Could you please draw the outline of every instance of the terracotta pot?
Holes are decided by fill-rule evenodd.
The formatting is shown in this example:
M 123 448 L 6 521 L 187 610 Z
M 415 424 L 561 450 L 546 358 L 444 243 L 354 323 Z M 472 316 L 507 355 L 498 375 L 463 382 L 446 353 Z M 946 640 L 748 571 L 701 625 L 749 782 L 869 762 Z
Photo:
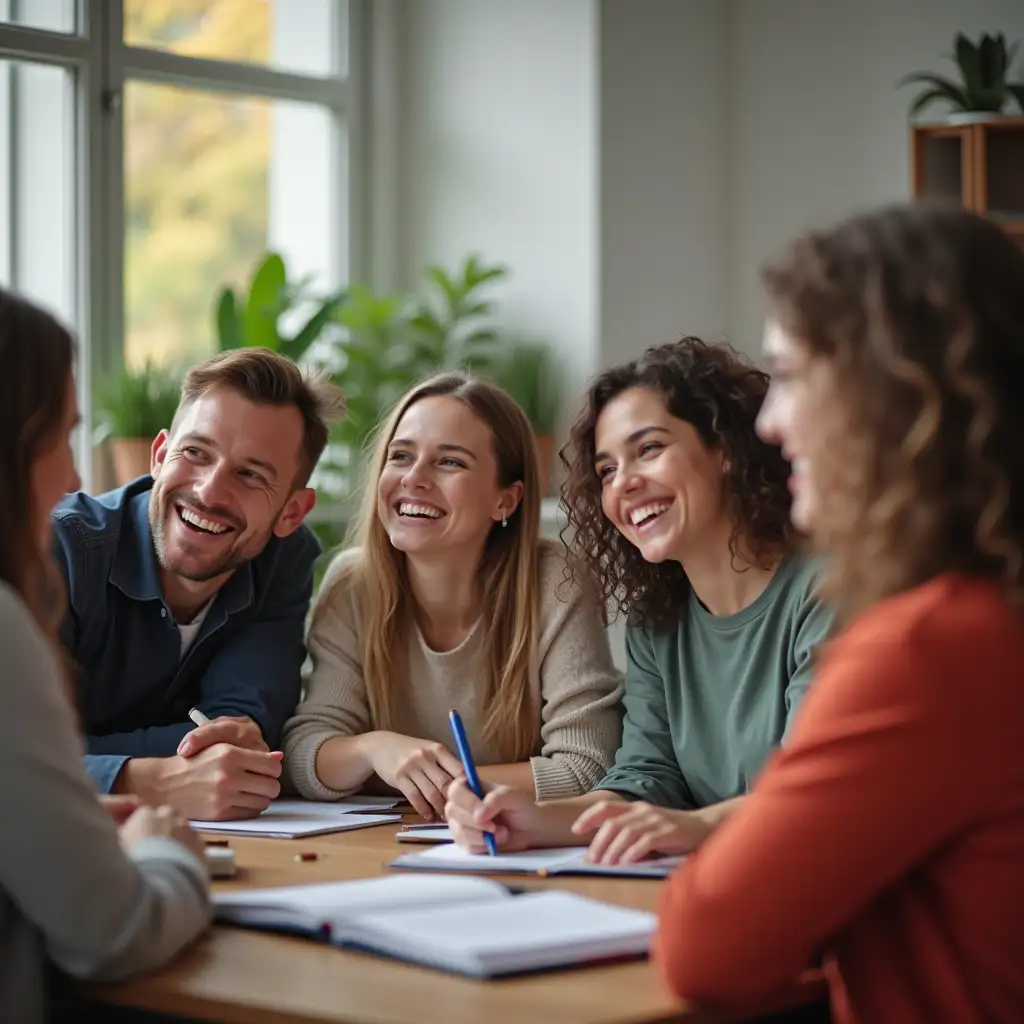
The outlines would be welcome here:
M 552 494 L 551 487 L 554 459 L 554 438 L 549 435 L 535 436 L 536 451 L 539 465 L 540 485 L 540 497 L 548 497 Z
M 111 454 L 114 466 L 114 472 L 117 486 L 123 486 L 140 476 L 147 474 L 150 469 L 150 459 L 152 440 L 144 438 L 112 438 L 110 442 Z

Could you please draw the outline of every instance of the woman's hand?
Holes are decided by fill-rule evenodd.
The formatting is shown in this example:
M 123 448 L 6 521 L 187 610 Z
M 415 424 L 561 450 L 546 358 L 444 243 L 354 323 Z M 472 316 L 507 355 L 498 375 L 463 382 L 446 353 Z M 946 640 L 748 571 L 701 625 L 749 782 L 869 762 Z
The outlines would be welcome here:
M 449 787 L 445 812 L 453 838 L 463 848 L 476 853 L 486 852 L 485 831 L 493 834 L 501 853 L 527 849 L 535 843 L 540 826 L 541 814 L 532 794 L 510 786 L 485 787 L 485 798 L 481 800 L 473 794 L 465 780 L 459 779 Z
M 104 794 L 98 796 L 99 802 L 107 811 L 113 819 L 116 825 L 121 826 L 143 803 L 140 797 L 134 794 Z
M 427 821 L 442 820 L 444 816 L 446 795 L 453 780 L 463 775 L 461 762 L 441 744 L 414 738 L 391 732 L 379 732 L 375 734 L 370 759 L 373 769 L 383 782 L 402 793 L 415 810 Z
M 146 839 L 156 837 L 166 837 L 176 840 L 188 849 L 201 861 L 205 863 L 205 854 L 203 842 L 189 824 L 187 820 L 171 807 L 165 805 L 159 807 L 143 806 L 137 809 L 119 829 L 122 846 L 129 851 L 137 844 Z
M 651 855 L 677 855 L 691 852 L 710 834 L 711 828 L 696 812 L 671 810 L 640 802 L 608 801 L 595 804 L 582 813 L 573 825 L 573 832 L 581 836 L 596 830 L 585 860 L 606 865 L 633 864 Z

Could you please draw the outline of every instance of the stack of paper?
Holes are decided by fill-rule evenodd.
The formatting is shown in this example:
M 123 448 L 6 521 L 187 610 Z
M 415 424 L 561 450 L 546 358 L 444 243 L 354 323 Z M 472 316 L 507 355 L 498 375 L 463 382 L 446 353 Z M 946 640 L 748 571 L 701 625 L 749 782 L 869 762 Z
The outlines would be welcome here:
M 585 861 L 586 847 L 572 847 L 532 850 L 496 855 L 471 853 L 454 844 L 443 844 L 427 850 L 404 854 L 391 863 L 390 867 L 429 870 L 469 871 L 494 874 L 521 873 L 545 875 L 585 874 L 643 878 L 663 878 L 669 875 L 684 858 L 679 856 L 654 858 L 627 865 L 611 865 L 593 864 Z
M 272 838 L 300 838 L 367 827 L 401 820 L 401 815 L 370 813 L 376 811 L 389 811 L 399 803 L 399 799 L 354 797 L 338 802 L 323 802 L 283 799 L 276 800 L 258 817 L 243 820 L 221 821 L 192 820 L 192 825 L 198 830 L 223 834 Z

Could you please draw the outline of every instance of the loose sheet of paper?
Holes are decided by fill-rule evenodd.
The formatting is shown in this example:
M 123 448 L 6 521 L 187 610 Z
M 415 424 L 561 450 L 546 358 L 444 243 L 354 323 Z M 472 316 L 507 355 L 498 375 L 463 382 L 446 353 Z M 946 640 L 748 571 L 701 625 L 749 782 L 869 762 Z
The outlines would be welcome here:
M 266 811 L 256 818 L 234 821 L 209 821 L 193 820 L 192 825 L 201 831 L 274 837 L 292 838 L 352 829 L 401 820 L 400 815 L 367 813 L 374 811 L 390 811 L 399 800 L 362 798 L 357 797 L 337 802 L 321 802 L 285 799 L 273 801 Z

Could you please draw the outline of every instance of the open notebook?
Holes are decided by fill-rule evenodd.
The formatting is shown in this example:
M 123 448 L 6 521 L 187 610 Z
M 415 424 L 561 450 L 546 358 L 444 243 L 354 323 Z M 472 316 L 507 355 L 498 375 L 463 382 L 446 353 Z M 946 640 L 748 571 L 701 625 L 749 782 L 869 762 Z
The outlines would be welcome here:
M 436 871 L 443 870 L 499 874 L 516 873 L 547 875 L 597 875 L 639 878 L 666 878 L 684 858 L 677 856 L 649 859 L 636 864 L 609 866 L 585 862 L 586 847 L 571 847 L 522 851 L 495 855 L 471 853 L 454 844 L 448 843 L 425 850 L 403 854 L 391 863 L 390 867 Z
M 193 827 L 202 831 L 231 835 L 242 835 L 273 838 L 299 838 L 372 826 L 402 820 L 399 814 L 377 814 L 368 812 L 389 811 L 400 802 L 396 799 L 384 798 L 354 797 L 338 802 L 320 802 L 291 799 L 275 799 L 263 814 L 251 819 L 228 821 L 191 821 Z
M 460 876 L 411 875 L 213 894 L 217 919 L 251 927 L 298 932 L 340 945 L 479 978 L 572 966 L 589 961 L 640 957 L 646 953 L 657 921 L 652 913 L 618 907 L 566 892 L 549 891 L 515 895 L 493 880 Z

